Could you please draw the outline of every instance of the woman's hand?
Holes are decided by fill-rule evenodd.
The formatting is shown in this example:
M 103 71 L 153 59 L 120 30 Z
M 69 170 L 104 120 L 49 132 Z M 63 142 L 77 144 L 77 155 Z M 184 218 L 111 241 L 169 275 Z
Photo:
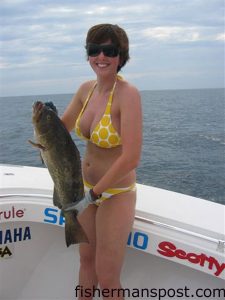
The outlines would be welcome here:
M 66 206 L 65 205 L 62 209 L 63 212 L 77 211 L 79 216 L 90 204 L 95 204 L 95 201 L 101 197 L 101 195 L 95 195 L 92 189 L 87 192 L 86 192 L 84 197 L 78 202 L 80 203 L 74 204 L 70 204 Z

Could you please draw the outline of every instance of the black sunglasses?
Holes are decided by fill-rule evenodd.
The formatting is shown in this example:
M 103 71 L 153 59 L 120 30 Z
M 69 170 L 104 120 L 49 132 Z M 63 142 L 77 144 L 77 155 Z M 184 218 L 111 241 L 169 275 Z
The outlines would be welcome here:
M 102 51 L 104 55 L 108 57 L 114 57 L 118 56 L 119 52 L 119 48 L 112 44 L 102 45 L 90 43 L 86 45 L 87 55 L 93 57 L 94 57 L 98 56 Z

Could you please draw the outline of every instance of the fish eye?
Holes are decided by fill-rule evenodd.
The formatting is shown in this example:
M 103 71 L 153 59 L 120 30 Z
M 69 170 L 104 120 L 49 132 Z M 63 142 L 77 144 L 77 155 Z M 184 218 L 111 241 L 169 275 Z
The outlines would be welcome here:
M 50 121 L 51 120 L 51 116 L 49 115 L 47 115 L 47 121 Z

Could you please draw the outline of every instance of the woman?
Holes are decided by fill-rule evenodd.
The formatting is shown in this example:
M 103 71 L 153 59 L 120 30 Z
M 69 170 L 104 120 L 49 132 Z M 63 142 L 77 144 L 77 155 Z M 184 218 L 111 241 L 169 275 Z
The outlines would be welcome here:
M 79 284 L 84 290 L 99 285 L 101 289 L 115 290 L 121 288 L 120 279 L 121 268 L 123 263 L 127 241 L 134 219 L 136 195 L 135 186 L 136 177 L 135 170 L 139 162 L 141 150 L 142 136 L 142 121 L 140 96 L 136 88 L 116 74 L 125 65 L 129 58 L 129 48 L 127 35 L 123 29 L 116 25 L 106 24 L 101 24 L 92 27 L 88 32 L 86 40 L 87 57 L 90 65 L 96 74 L 97 79 L 83 83 L 80 87 L 63 115 L 62 120 L 69 132 L 75 127 L 76 133 L 87 141 L 86 151 L 82 164 L 83 175 L 86 194 L 83 202 L 93 202 L 79 215 L 79 219 L 89 239 L 89 244 L 80 244 L 80 263 Z M 124 299 L 121 295 L 114 295 L 106 299 Z M 92 299 L 92 297 L 85 297 L 83 292 L 78 299 Z

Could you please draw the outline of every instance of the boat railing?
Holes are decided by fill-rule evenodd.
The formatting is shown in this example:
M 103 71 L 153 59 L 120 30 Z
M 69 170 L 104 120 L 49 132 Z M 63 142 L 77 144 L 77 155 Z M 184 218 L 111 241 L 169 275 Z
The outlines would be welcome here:
M 152 225 L 159 227 L 161 227 L 174 231 L 178 232 L 198 238 L 203 239 L 210 242 L 218 244 L 217 245 L 217 251 L 221 252 L 225 252 L 225 240 L 221 240 L 208 236 L 195 232 L 179 227 L 168 224 L 153 220 L 143 217 L 139 216 L 135 216 L 135 220 L 139 221 Z
M 177 232 L 188 235 L 192 237 L 194 237 L 202 239 L 216 244 L 217 246 L 217 251 L 221 252 L 225 252 L 225 240 L 213 238 L 213 237 L 208 236 L 192 231 L 176 226 L 169 224 L 161 222 L 144 217 L 136 215 L 134 220 L 138 221 L 155 226 L 168 229 L 169 230 Z M 19 197 L 26 198 L 52 199 L 52 195 L 48 194 L 28 193 L 9 193 L 5 194 L 0 194 L 0 199 L 9 198 Z

